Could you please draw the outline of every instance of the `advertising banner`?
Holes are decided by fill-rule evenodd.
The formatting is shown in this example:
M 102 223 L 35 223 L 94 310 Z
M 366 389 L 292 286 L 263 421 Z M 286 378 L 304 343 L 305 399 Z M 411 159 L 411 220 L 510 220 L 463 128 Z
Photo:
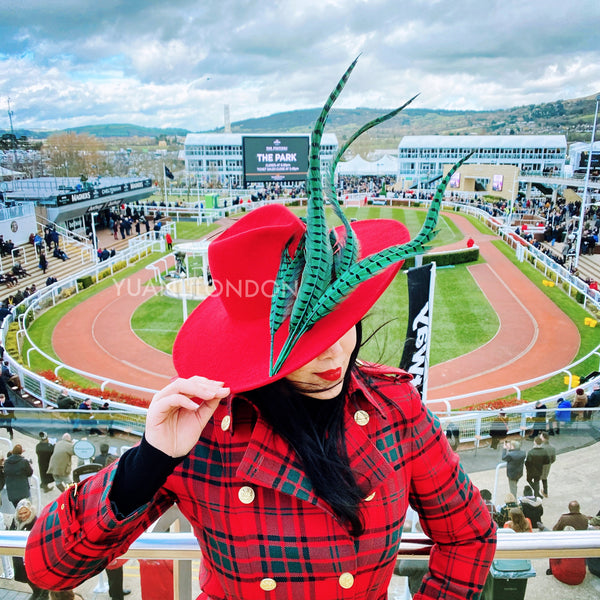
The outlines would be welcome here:
M 432 320 L 431 321 L 435 278 L 435 263 L 409 269 L 408 274 L 409 313 L 407 330 L 402 357 L 399 366 L 414 376 L 413 383 L 420 393 L 423 399 L 426 399 L 428 369 Z

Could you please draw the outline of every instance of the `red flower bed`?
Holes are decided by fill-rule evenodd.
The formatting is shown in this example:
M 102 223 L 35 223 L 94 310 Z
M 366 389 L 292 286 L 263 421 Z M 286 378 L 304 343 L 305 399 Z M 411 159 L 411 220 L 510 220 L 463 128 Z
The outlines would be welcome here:
M 150 401 L 139 397 L 112 390 L 95 388 L 84 387 L 68 382 L 59 377 L 57 377 L 53 371 L 41 371 L 39 375 L 55 383 L 88 395 L 93 396 L 107 400 L 144 408 L 147 408 Z

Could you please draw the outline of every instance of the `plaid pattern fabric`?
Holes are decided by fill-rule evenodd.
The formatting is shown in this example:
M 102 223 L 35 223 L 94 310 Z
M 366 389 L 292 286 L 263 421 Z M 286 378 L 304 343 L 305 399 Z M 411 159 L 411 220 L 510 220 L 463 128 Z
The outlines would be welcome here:
M 430 571 L 416 599 L 477 599 L 495 551 L 495 527 L 478 493 L 460 467 L 457 455 L 451 451 L 435 417 L 424 407 L 405 372 L 366 364 L 354 373 L 344 411 L 349 460 L 362 489 L 366 490 L 362 511 L 366 526 L 364 534 L 355 540 L 315 493 L 295 454 L 242 396 L 222 402 L 193 451 L 174 471 L 152 502 L 118 523 L 107 499 L 115 466 L 105 469 L 45 508 L 27 542 L 26 561 L 32 581 L 49 589 L 68 589 L 103 569 L 175 501 L 192 524 L 202 550 L 201 598 L 216 600 L 342 599 L 379 600 L 386 598 L 409 502 L 418 511 L 424 531 L 434 540 L 430 561 Z M 232 419 L 230 427 L 220 427 L 226 415 Z

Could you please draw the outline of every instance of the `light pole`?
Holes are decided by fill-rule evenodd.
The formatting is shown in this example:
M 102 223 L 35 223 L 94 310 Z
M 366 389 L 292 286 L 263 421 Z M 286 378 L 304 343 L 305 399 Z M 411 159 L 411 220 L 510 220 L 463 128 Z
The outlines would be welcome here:
M 591 140 L 585 179 L 579 218 L 577 240 L 575 251 L 575 255 L 573 258 L 573 271 L 577 268 L 581 248 L 585 211 L 587 200 L 589 179 L 590 175 L 593 150 L 594 145 L 598 111 L 600 100 L 600 95 L 596 97 L 595 112 L 592 131 Z

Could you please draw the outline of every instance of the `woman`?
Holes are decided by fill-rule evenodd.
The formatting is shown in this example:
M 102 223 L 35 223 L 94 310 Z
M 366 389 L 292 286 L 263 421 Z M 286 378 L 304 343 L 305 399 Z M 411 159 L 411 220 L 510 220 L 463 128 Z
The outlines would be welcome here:
M 54 588 L 70 588 L 103 569 L 175 502 L 191 523 L 202 551 L 201 598 L 214 600 L 324 598 L 385 599 L 409 503 L 418 513 L 423 530 L 433 541 L 429 570 L 415 599 L 474 597 L 483 586 L 495 548 L 495 528 L 477 490 L 472 486 L 434 417 L 425 408 L 405 371 L 357 361 L 361 335 L 360 321 L 396 275 L 404 258 L 431 238 L 438 208 L 452 170 L 438 189 L 426 226 L 412 243 L 404 226 L 394 220 L 359 221 L 351 225 L 331 197 L 342 226 L 330 232 L 325 225 L 319 159 L 320 135 L 335 94 L 313 130 L 310 164 L 309 203 L 306 223 L 280 204 L 258 208 L 239 220 L 209 246 L 209 264 L 216 290 L 188 317 L 174 345 L 174 362 L 180 377 L 155 395 L 147 413 L 145 433 L 141 444 L 45 509 L 27 543 L 31 577 Z
M 522 510 L 519 508 L 511 508 L 509 512 L 509 520 L 504 524 L 503 528 L 509 528 L 516 532 L 533 532 L 532 525 L 530 519 L 525 517 Z
M 36 520 L 36 515 L 34 507 L 28 499 L 23 499 L 18 502 L 13 520 L 10 527 L 11 530 L 21 530 L 30 531 Z M 13 563 L 14 575 L 15 581 L 26 583 L 32 588 L 32 592 L 31 600 L 47 600 L 49 592 L 34 584 L 28 577 L 25 569 L 23 557 L 18 556 L 12 556 Z

